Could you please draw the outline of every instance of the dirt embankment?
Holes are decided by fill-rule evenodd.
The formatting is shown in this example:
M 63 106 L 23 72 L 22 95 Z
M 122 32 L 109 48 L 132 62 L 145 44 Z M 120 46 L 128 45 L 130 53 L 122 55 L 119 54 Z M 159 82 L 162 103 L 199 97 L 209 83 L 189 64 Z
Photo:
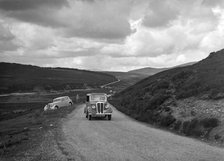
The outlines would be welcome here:
M 176 120 L 170 128 L 180 133 L 184 133 L 184 134 L 192 136 L 201 138 L 202 139 L 206 139 L 219 144 L 224 145 L 224 99 L 213 100 L 196 98 L 197 97 L 192 97 L 186 99 L 178 100 L 176 101 L 175 106 L 171 104 L 171 105 L 167 107 L 169 110 L 171 114 L 175 119 Z M 167 106 L 168 101 L 167 103 L 166 101 L 163 106 Z

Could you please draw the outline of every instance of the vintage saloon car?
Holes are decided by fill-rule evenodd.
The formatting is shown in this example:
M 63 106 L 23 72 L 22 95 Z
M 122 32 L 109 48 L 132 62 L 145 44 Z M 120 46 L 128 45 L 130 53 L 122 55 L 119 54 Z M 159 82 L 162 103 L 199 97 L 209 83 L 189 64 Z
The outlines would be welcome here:
M 107 117 L 109 121 L 110 119 L 111 121 L 112 113 L 112 109 L 110 105 L 107 101 L 107 95 L 104 93 L 88 93 L 86 97 L 86 105 L 84 109 L 84 112 L 86 116 L 86 119 L 87 117 L 89 121 L 90 119 L 91 121 L 92 117 Z
M 50 110 L 54 110 L 60 108 L 60 107 L 71 106 L 73 103 L 71 99 L 67 96 L 61 96 L 63 97 L 59 97 L 52 100 L 54 101 L 52 103 L 48 103 L 44 108 L 44 111 Z

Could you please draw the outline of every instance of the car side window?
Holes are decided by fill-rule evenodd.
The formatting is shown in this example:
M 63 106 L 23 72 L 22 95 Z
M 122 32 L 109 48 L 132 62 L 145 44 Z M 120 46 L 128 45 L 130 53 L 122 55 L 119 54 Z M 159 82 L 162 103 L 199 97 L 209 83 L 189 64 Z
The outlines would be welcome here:
M 89 98 L 91 97 L 87 96 L 86 99 L 87 102 L 89 102 Z

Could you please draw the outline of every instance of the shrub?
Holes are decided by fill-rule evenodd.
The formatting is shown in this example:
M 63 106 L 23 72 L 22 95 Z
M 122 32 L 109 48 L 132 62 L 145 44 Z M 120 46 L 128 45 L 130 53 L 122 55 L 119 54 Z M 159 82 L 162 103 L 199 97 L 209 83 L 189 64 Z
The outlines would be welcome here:
M 149 100 L 148 107 L 148 109 L 153 109 L 151 110 L 155 109 L 160 105 L 167 99 L 170 97 L 170 96 L 164 93 L 159 93 L 155 95 Z
M 216 89 L 212 89 L 209 94 L 209 98 L 212 99 L 216 99 L 217 96 L 219 92 L 220 91 Z
M 180 129 L 182 122 L 179 120 L 175 122 L 174 125 L 174 130 L 178 131 Z
M 196 116 L 197 113 L 195 111 L 191 110 L 191 114 L 192 116 Z
M 219 122 L 219 120 L 215 118 L 204 118 L 206 119 L 202 119 L 200 122 L 203 126 L 205 128 L 213 128 L 218 126 Z
M 151 90 L 153 93 L 161 89 L 168 89 L 170 84 L 168 81 L 162 80 L 163 81 L 155 82 L 157 83 L 153 85 L 151 89 Z
M 181 71 L 179 72 L 172 77 L 172 81 L 173 81 L 176 82 L 174 81 L 186 80 L 192 73 L 192 71 Z
M 186 89 L 180 90 L 177 94 L 177 99 L 181 99 L 189 97 L 194 96 L 199 94 L 199 89 L 192 88 L 194 89 L 188 88 L 190 89 Z
M 199 120 L 195 118 L 196 119 L 194 119 L 190 121 L 185 121 L 183 124 L 183 132 L 185 135 L 192 136 L 197 136 L 197 137 L 201 136 L 206 133 L 207 133 L 208 136 L 210 130 L 215 127 L 218 126 L 219 120 L 215 118 L 206 118 L 199 121 Z
M 188 134 L 188 130 L 189 132 L 188 128 L 190 123 L 190 121 L 187 121 L 183 122 L 183 132 L 184 134 Z
M 195 129 L 197 126 L 199 122 L 196 118 L 192 120 L 191 121 L 189 125 L 190 130 L 191 129 Z
M 198 137 L 202 135 L 203 133 L 203 129 L 200 128 L 200 125 L 198 119 L 194 118 L 196 119 L 194 119 L 190 121 L 185 121 L 183 124 L 183 133 L 188 136 L 196 136 Z
M 170 125 L 176 121 L 176 120 L 172 115 L 168 115 L 163 117 L 162 118 L 160 122 L 160 125 L 165 127 L 169 127 Z
M 172 110 L 169 106 L 165 106 L 164 109 L 166 112 L 172 111 Z
M 215 140 L 218 140 L 222 137 L 220 135 L 216 134 L 214 137 Z

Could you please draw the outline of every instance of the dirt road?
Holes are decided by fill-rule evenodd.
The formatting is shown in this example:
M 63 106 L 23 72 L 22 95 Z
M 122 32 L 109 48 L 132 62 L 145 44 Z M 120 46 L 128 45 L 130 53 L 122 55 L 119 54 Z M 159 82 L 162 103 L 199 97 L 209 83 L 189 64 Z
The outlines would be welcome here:
M 111 121 L 98 119 L 89 121 L 84 117 L 83 110 L 84 105 L 80 105 L 73 113 L 71 113 L 65 121 L 62 128 L 64 133 L 63 138 L 65 139 L 58 143 L 62 152 L 68 160 L 83 161 L 149 161 L 224 161 L 224 149 L 211 146 L 196 140 L 180 136 L 161 130 L 155 129 L 131 119 L 115 109 L 114 110 L 113 116 Z
M 119 78 L 118 80 L 117 80 L 113 82 L 108 83 L 100 86 L 102 87 L 100 88 L 103 88 L 109 85 L 110 85 L 120 82 Z

